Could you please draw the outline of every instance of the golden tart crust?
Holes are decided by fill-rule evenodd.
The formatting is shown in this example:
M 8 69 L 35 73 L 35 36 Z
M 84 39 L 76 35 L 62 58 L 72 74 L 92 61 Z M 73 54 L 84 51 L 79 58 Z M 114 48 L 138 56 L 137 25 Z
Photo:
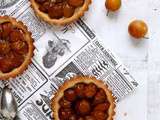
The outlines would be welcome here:
M 106 120 L 113 120 L 114 114 L 115 116 L 115 111 L 114 111 L 116 106 L 115 103 L 115 99 L 112 94 L 112 93 L 104 83 L 100 80 L 98 80 L 94 77 L 86 76 L 78 76 L 71 78 L 72 79 L 66 81 L 59 89 L 53 98 L 52 97 L 51 104 L 51 108 L 53 112 L 53 116 L 55 119 L 56 120 L 60 120 L 59 117 L 58 111 L 60 108 L 59 101 L 64 95 L 64 91 L 68 88 L 70 88 L 74 86 L 75 84 L 80 83 L 87 83 L 85 84 L 93 83 L 98 87 L 103 89 L 105 92 L 107 96 L 107 98 L 110 104 L 108 111 L 108 116 Z
M 85 0 L 83 5 L 80 7 L 76 8 L 76 10 L 74 14 L 72 14 L 74 15 L 68 18 L 54 19 L 53 19 L 48 16 L 49 15 L 39 10 L 39 5 L 34 1 L 36 0 L 30 0 L 31 4 L 31 6 L 33 9 L 36 15 L 43 20 L 49 23 L 49 24 L 56 25 L 63 25 L 68 24 L 79 19 L 80 17 L 84 15 L 85 11 L 87 11 L 89 8 L 90 3 L 91 5 L 92 0 Z
M 35 48 L 33 44 L 33 40 L 31 36 L 31 32 L 28 31 L 27 26 L 26 26 L 20 21 L 16 21 L 16 19 L 8 16 L 0 16 L 0 24 L 6 23 L 8 22 L 13 23 L 11 24 L 17 28 L 21 29 L 23 31 L 24 39 L 28 46 L 28 50 L 27 54 L 25 54 L 24 60 L 22 64 L 18 67 L 13 69 L 12 71 L 5 73 L 4 74 L 1 70 L 0 73 L 0 80 L 7 80 L 15 77 L 23 73 L 28 67 L 28 66 L 31 62 L 31 58 L 32 58 L 34 54 L 33 52 Z

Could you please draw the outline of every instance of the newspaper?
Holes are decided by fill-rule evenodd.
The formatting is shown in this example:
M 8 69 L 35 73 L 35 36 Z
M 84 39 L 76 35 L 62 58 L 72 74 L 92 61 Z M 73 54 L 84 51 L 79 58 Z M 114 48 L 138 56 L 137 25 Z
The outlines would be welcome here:
M 34 52 L 35 55 L 33 59 L 33 63 L 29 67 L 24 73 L 24 74 L 16 78 L 8 83 L 9 84 L 16 99 L 18 103 L 19 119 L 24 120 L 49 120 L 53 119 L 52 114 L 50 107 L 50 100 L 60 85 L 62 85 L 64 81 L 76 75 L 89 75 L 94 76 L 98 79 L 103 80 L 109 87 L 118 101 L 120 100 L 130 93 L 134 91 L 138 84 L 130 74 L 126 68 L 119 60 L 114 54 L 113 52 L 106 48 L 105 49 L 97 36 L 84 21 L 83 18 L 72 24 L 63 26 L 52 26 L 42 21 L 36 17 L 32 9 L 28 0 L 0 0 L 0 15 L 7 15 L 12 16 L 24 22 L 28 27 L 31 32 L 35 42 L 34 43 L 36 48 Z M 3 84 L 7 84 L 7 83 L 2 83 L 1 88 L 2 90 Z

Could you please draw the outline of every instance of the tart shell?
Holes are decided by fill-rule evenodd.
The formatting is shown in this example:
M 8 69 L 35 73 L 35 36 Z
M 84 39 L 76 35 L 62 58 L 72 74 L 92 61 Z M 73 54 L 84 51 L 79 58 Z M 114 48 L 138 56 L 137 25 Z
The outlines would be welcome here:
M 27 42 L 28 46 L 28 52 L 25 57 L 24 61 L 19 67 L 14 69 L 10 72 L 6 73 L 4 73 L 0 71 L 0 80 L 8 80 L 14 78 L 19 75 L 23 73 L 28 67 L 28 66 L 31 62 L 31 58 L 32 58 L 34 54 L 33 52 L 35 48 L 33 44 L 33 38 L 31 36 L 31 32 L 28 31 L 27 26 L 26 26 L 20 21 L 16 21 L 16 19 L 8 16 L 0 16 L 0 24 L 3 23 L 7 22 L 11 22 L 13 26 L 17 26 L 16 27 L 21 29 L 24 33 L 25 37 L 25 41 Z
M 78 8 L 77 9 L 73 15 L 74 16 L 69 17 L 69 18 L 53 19 L 48 16 L 49 15 L 45 13 L 40 11 L 39 8 L 38 4 L 34 1 L 36 0 L 30 0 L 31 4 L 31 6 L 33 9 L 35 13 L 38 17 L 52 25 L 63 25 L 68 24 L 79 19 L 80 17 L 84 15 L 85 11 L 87 11 L 89 8 L 90 3 L 91 5 L 92 0 L 85 0 L 84 4 L 82 4 L 84 5 Z
M 94 77 L 86 76 L 76 76 L 78 77 L 74 77 L 69 80 L 68 80 L 60 87 L 58 91 L 52 99 L 51 102 L 51 108 L 53 112 L 53 118 L 54 116 L 55 120 L 59 120 L 58 109 L 59 111 L 60 105 L 58 103 L 62 96 L 64 96 L 64 91 L 68 88 L 70 88 L 74 86 L 75 84 L 80 83 L 92 83 L 96 84 L 99 88 L 102 88 L 105 92 L 107 96 L 108 102 L 109 100 L 110 106 L 108 112 L 108 118 L 105 120 L 113 120 L 113 118 L 115 114 L 115 107 L 116 107 L 115 103 L 115 99 L 112 95 L 112 92 L 108 89 L 107 85 L 102 82 L 104 81 L 98 80 Z

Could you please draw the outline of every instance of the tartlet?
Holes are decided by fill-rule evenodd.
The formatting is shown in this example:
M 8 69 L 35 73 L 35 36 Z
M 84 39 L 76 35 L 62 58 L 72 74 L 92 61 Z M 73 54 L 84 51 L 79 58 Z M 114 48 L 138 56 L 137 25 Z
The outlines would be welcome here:
M 26 70 L 28 66 L 31 62 L 31 58 L 33 57 L 33 53 L 34 49 L 33 40 L 31 36 L 31 33 L 28 31 L 26 26 L 20 21 L 16 21 L 16 19 L 8 16 L 0 16 L 0 80 L 4 80 L 8 79 L 13 78 L 21 74 Z
M 115 110 L 115 99 L 112 95 L 112 93 L 105 84 L 101 81 L 96 79 L 97 78 L 86 76 L 78 76 L 72 78 L 64 83 L 59 89 L 51 101 L 51 108 L 53 112 L 53 117 L 57 120 L 113 120 L 115 113 L 114 108 Z
M 36 15 L 43 20 L 49 23 L 49 24 L 60 25 L 64 25 L 72 22 L 78 19 L 82 16 L 84 15 L 85 11 L 87 11 L 91 2 L 91 0 L 30 0 L 31 4 L 32 7 Z

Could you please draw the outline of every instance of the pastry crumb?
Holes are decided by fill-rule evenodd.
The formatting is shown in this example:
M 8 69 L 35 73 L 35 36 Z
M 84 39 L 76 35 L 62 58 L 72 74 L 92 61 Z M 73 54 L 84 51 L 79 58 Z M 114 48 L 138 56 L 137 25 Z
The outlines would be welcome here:
M 126 113 L 125 111 L 124 116 L 127 116 L 127 112 Z

